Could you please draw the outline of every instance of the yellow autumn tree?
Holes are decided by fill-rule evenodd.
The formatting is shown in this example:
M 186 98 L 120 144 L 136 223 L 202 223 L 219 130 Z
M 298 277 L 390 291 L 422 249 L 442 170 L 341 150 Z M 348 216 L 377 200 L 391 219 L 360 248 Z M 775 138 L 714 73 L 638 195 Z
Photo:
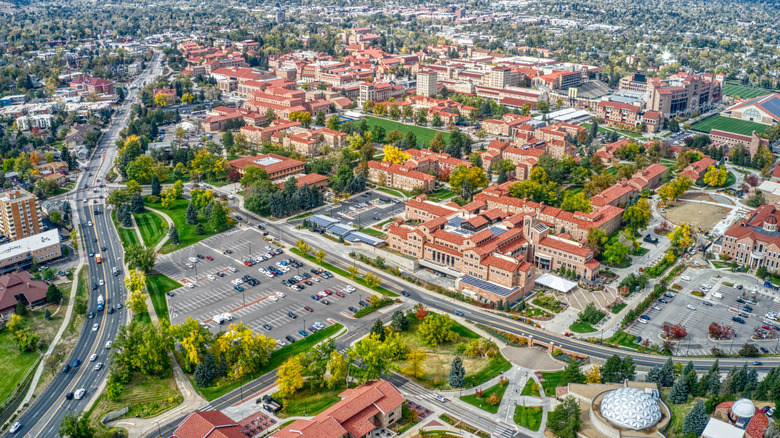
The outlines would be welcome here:
M 602 383 L 602 377 L 599 365 L 594 364 L 591 368 L 586 371 L 585 374 L 586 383 Z
M 411 158 L 411 155 L 403 151 L 398 147 L 388 144 L 383 147 L 384 156 L 383 160 L 393 162 L 391 163 L 399 164 L 404 162 Z
M 419 378 L 425 374 L 425 370 L 423 368 L 423 363 L 427 357 L 427 353 L 421 349 L 412 349 L 407 355 L 406 359 L 408 363 L 406 367 L 401 370 L 403 373 Z
M 279 388 L 279 393 L 282 398 L 288 398 L 294 394 L 299 389 L 303 387 L 304 383 L 303 373 L 304 369 L 300 356 L 293 356 L 286 360 L 279 368 L 277 372 L 277 384 Z

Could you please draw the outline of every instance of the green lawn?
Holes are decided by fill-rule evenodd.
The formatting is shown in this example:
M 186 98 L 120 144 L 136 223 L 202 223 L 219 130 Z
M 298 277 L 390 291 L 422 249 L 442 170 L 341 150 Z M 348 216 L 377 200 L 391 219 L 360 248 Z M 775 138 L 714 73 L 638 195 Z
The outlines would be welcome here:
M 612 131 L 616 132 L 621 135 L 624 135 L 630 137 L 640 139 L 638 138 L 643 138 L 643 135 L 628 131 L 606 127 L 600 125 L 597 130 L 601 133 L 606 133 Z M 591 127 L 591 123 L 584 123 L 579 126 L 585 127 L 588 131 Z
M 111 216 L 118 234 L 122 243 L 123 247 L 127 248 L 130 246 L 139 244 L 139 240 L 134 228 L 123 228 L 116 218 L 116 211 L 114 208 L 111 213 Z
M 766 95 L 772 93 L 772 91 L 764 89 L 741 86 L 742 85 L 728 84 L 728 83 L 723 85 L 723 94 L 727 96 L 737 96 L 742 99 L 751 99 L 755 97 Z
M 589 324 L 587 323 L 582 322 L 578 323 L 574 322 L 576 323 L 571 324 L 569 328 L 572 332 L 579 333 L 590 333 L 596 331 L 596 329 Z
M 708 133 L 714 129 L 750 136 L 754 130 L 758 133 L 763 133 L 768 126 L 763 124 L 740 120 L 717 115 L 713 116 L 698 122 L 691 126 L 691 129 L 702 132 Z
M 324 260 L 320 265 L 324 268 L 329 270 L 336 274 L 346 278 L 352 278 L 352 275 L 348 272 L 331 264 Z M 302 256 L 317 265 L 316 258 L 310 254 L 302 254 L 301 251 L 296 248 L 290 248 L 290 251 L 297 255 Z M 374 288 L 369 288 L 381 293 L 383 293 L 392 297 L 396 297 L 400 295 L 385 288 L 380 285 Z M 368 287 L 366 284 L 364 279 L 359 276 L 353 278 L 353 281 L 364 286 Z
M 623 331 L 617 331 L 614 335 L 604 341 L 612 343 L 616 343 L 623 346 L 635 349 L 641 348 L 639 344 L 634 343 L 635 336 Z
M 337 323 L 312 334 L 301 340 L 274 351 L 271 355 L 270 361 L 257 372 L 240 380 L 227 383 L 223 382 L 221 386 L 213 386 L 206 388 L 199 388 L 193 383 L 193 384 L 203 397 L 210 401 L 222 396 L 234 390 L 260 376 L 278 368 L 288 358 L 310 350 L 315 345 L 338 332 L 344 327 Z
M 38 352 L 22 352 L 17 348 L 15 338 L 11 332 L 7 329 L 0 332 L 0 357 L 3 358 L 0 362 L 0 375 L 4 376 L 0 381 L 0 403 L 4 402 L 12 393 L 28 371 L 36 362 L 39 355 Z
M 124 386 L 118 401 L 112 403 L 103 393 L 95 405 L 89 412 L 90 417 L 97 421 L 109 412 L 129 406 L 129 412 L 123 417 L 130 418 L 138 416 L 142 418 L 150 418 L 181 404 L 183 397 L 179 392 L 172 373 L 165 377 L 149 376 L 137 372 L 133 374 L 129 384 Z
M 387 235 L 383 232 L 374 228 L 363 228 L 359 230 L 359 231 L 364 233 L 375 237 L 384 239 Z
M 564 371 L 541 373 L 543 379 L 544 379 L 541 383 L 544 390 L 545 396 L 550 397 L 555 397 L 555 388 L 560 385 L 562 380 Z
M 400 198 L 403 198 L 409 196 L 398 190 L 379 186 L 381 187 L 377 187 L 377 190 L 381 191 Z
M 428 199 L 434 202 L 436 202 L 450 198 L 456 194 L 453 190 L 447 189 L 441 188 L 443 189 L 438 189 L 428 194 Z
M 540 396 L 539 387 L 535 380 L 529 379 L 521 392 L 521 396 Z M 533 387 L 536 386 L 536 388 Z
M 611 311 L 613 314 L 617 314 L 624 309 L 627 305 L 626 303 L 619 303 L 612 306 Z
M 465 386 L 475 386 L 483 383 L 507 371 L 511 368 L 511 363 L 501 355 L 499 354 L 489 361 L 487 365 L 477 372 L 466 376 L 465 381 Z
M 532 407 L 516 406 L 514 416 L 515 423 L 527 429 L 534 431 L 538 431 L 541 425 L 543 414 L 543 407 Z
M 196 225 L 187 225 L 185 216 L 187 207 L 190 201 L 187 199 L 178 199 L 174 201 L 173 206 L 169 209 L 163 208 L 161 203 L 153 203 L 149 202 L 148 196 L 145 196 L 145 204 L 168 215 L 174 223 L 177 228 L 179 236 L 179 244 L 167 243 L 161 248 L 160 253 L 169 253 L 187 246 L 191 245 L 215 234 L 214 230 L 210 229 L 206 218 L 199 216 L 198 222 L 203 225 L 204 233 L 200 235 L 196 234 Z
M 148 247 L 153 247 L 159 243 L 168 232 L 168 227 L 167 223 L 163 217 L 155 213 L 148 210 L 145 210 L 144 212 L 134 215 L 136 223 L 139 228 L 145 244 Z
M 495 414 L 497 413 L 500 402 L 508 386 L 508 384 L 503 385 L 497 384 L 485 390 L 481 398 L 475 394 L 463 396 L 462 395 L 461 400 L 488 412 Z M 488 404 L 486 400 L 493 394 L 498 395 L 498 402 L 494 405 Z
M 146 283 L 154 308 L 158 318 L 168 320 L 170 323 L 167 304 L 165 293 L 181 287 L 182 285 L 174 280 L 162 274 L 148 274 Z
M 437 132 L 442 132 L 443 139 L 445 144 L 449 144 L 449 132 L 443 130 L 440 131 L 430 128 L 412 125 L 408 125 L 403 123 L 393 121 L 389 119 L 381 118 L 370 116 L 366 116 L 365 119 L 369 128 L 373 127 L 375 125 L 381 126 L 388 132 L 392 130 L 398 130 L 405 135 L 409 130 L 415 133 L 418 142 L 424 142 L 427 148 Z
M 312 389 L 307 386 L 305 388 L 297 392 L 285 402 L 284 408 L 281 412 L 289 417 L 298 416 L 312 416 L 318 414 L 341 399 L 339 395 L 345 388 L 328 389 L 326 388 L 318 388 Z M 274 394 L 274 398 L 281 399 L 278 395 Z

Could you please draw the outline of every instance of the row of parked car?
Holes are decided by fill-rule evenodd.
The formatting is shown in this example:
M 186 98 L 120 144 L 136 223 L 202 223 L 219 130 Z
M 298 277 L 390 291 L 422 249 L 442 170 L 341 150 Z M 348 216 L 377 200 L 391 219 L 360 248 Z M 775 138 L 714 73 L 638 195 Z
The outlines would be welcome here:
M 245 266 L 253 266 L 261 262 L 272 259 L 274 257 L 283 253 L 283 250 L 278 248 L 273 248 L 267 245 L 263 248 L 267 251 L 265 254 L 261 254 L 257 256 L 252 257 L 244 261 Z

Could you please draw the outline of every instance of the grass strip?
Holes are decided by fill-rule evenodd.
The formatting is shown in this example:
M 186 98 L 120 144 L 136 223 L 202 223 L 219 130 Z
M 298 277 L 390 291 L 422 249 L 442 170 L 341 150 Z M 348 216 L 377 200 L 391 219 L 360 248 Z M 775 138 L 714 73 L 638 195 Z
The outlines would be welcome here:
M 490 413 L 497 414 L 501 400 L 508 386 L 508 384 L 503 385 L 497 384 L 483 391 L 482 397 L 478 397 L 477 394 L 473 394 L 461 397 L 461 401 L 463 401 Z M 492 405 L 487 402 L 488 398 L 494 394 L 497 396 L 497 403 Z
M 165 295 L 168 292 L 182 287 L 182 285 L 174 280 L 162 274 L 149 274 L 147 277 L 146 285 L 156 313 L 158 318 L 167 320 L 170 324 L 167 302 Z
M 515 423 L 527 429 L 534 431 L 538 431 L 541 425 L 543 414 L 542 407 L 532 407 L 516 406 L 514 416 Z

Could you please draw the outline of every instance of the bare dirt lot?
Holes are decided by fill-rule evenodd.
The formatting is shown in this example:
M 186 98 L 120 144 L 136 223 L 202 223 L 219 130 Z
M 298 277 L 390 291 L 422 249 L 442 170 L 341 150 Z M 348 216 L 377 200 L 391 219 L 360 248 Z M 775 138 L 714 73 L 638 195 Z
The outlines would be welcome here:
M 678 200 L 673 207 L 667 207 L 665 216 L 668 221 L 673 224 L 678 225 L 684 222 L 689 224 L 694 229 L 700 228 L 705 230 L 709 230 L 725 216 L 730 212 L 729 208 L 708 204 L 692 202 L 686 202 L 682 200 Z

